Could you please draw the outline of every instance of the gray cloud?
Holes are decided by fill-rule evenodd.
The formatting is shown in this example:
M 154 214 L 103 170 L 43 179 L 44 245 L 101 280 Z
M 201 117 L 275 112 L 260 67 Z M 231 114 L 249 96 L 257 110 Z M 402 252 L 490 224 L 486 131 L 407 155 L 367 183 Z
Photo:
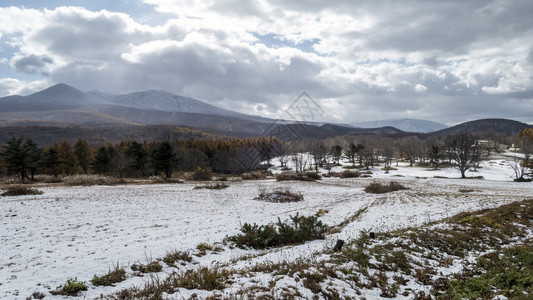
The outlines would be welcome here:
M 177 13 L 177 17 L 160 26 L 141 25 L 126 15 L 69 8 L 42 12 L 43 25 L 20 33 L 20 54 L 10 60 L 17 72 L 37 74 L 46 69 L 49 73 L 48 80 L 70 84 L 84 90 L 99 90 L 118 93 L 147 89 L 159 89 L 198 98 L 223 107 L 249 113 L 260 113 L 272 116 L 291 103 L 302 91 L 306 91 L 327 108 L 329 121 L 351 122 L 383 118 L 414 117 L 449 123 L 478 116 L 520 118 L 531 122 L 533 84 L 533 1 L 384 1 L 377 5 L 372 1 L 292 1 L 270 0 L 261 5 L 253 1 L 243 2 L 234 0 L 216 1 L 206 7 L 195 7 L 187 1 L 148 0 Z M 254 33 L 279 37 L 287 47 L 270 48 L 254 37 Z M 304 53 L 296 48 L 301 40 L 315 40 L 315 53 Z
M 43 68 L 47 65 L 53 63 L 53 59 L 46 55 L 42 55 L 38 56 L 34 54 L 28 56 L 16 59 L 13 64 L 17 72 L 20 72 L 28 74 L 37 74 L 43 72 Z

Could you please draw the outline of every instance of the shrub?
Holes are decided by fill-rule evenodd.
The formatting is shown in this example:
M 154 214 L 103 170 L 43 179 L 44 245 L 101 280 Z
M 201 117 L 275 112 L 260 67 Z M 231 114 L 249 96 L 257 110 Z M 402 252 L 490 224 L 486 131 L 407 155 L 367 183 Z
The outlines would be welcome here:
M 210 181 L 213 175 L 211 169 L 198 167 L 193 173 L 190 177 L 191 180 L 200 181 Z
M 120 267 L 117 263 L 114 270 L 110 270 L 106 275 L 100 276 L 94 275 L 93 280 L 92 278 L 91 283 L 95 286 L 113 286 L 115 282 L 116 283 L 126 280 L 126 275 L 125 271 L 123 267 Z
M 391 181 L 388 185 L 384 184 L 375 181 L 365 187 L 364 191 L 368 193 L 381 194 L 395 191 L 409 189 L 394 181 Z
M 190 262 L 192 261 L 192 258 L 188 252 L 182 252 L 174 250 L 175 251 L 167 252 L 163 260 L 168 266 L 175 266 L 175 263 L 179 261 Z
M 241 229 L 242 234 L 231 236 L 225 239 L 231 242 L 234 242 L 238 247 L 243 248 L 247 247 L 257 249 L 262 249 L 274 247 L 278 247 L 291 244 L 301 244 L 307 241 L 318 239 L 324 239 L 328 227 L 318 220 L 317 216 L 301 217 L 297 212 L 296 216 L 290 216 L 293 224 L 289 225 L 282 223 L 279 218 L 276 224 L 261 225 L 245 223 Z
M 130 267 L 132 271 L 136 272 L 145 273 L 152 273 L 159 272 L 163 269 L 162 268 L 161 264 L 157 261 L 154 261 L 147 264 L 148 265 L 138 264 L 134 264 Z
M 346 170 L 344 171 L 339 173 L 337 172 L 332 172 L 331 171 L 330 176 L 333 176 L 343 178 L 357 178 L 361 176 L 361 173 L 357 171 Z
M 215 184 L 201 186 L 197 186 L 193 188 L 196 189 L 212 189 L 217 190 L 224 189 L 229 187 L 229 185 L 225 183 L 218 183 L 218 182 Z
M 66 283 L 61 286 L 58 286 L 56 290 L 49 292 L 53 295 L 75 296 L 76 296 L 82 291 L 86 291 L 88 290 L 88 286 L 85 281 L 80 281 L 79 282 L 77 278 L 73 278 L 75 279 L 69 278 Z
M 279 181 L 287 181 L 291 180 L 304 181 L 315 181 L 320 179 L 321 178 L 319 174 L 317 173 L 312 172 L 302 173 L 295 173 L 283 172 L 285 173 L 277 174 L 276 176 L 276 180 Z
M 0 195 L 3 196 L 13 196 L 32 195 L 39 195 L 43 194 L 43 192 L 36 189 L 29 188 L 24 186 L 10 186 L 6 191 L 1 194 Z
M 229 274 L 229 271 L 223 270 L 216 268 L 203 267 L 197 270 L 189 270 L 184 273 L 174 278 L 173 277 L 174 285 L 188 289 L 199 289 L 211 291 L 212 290 L 220 290 L 225 288 L 225 282 Z
M 285 190 L 275 190 L 271 192 L 267 192 L 264 190 L 260 189 L 260 193 L 258 197 L 256 199 L 268 202 L 279 203 L 298 202 L 303 200 L 303 194 L 299 193 L 294 193 L 287 189 Z
M 267 178 L 267 173 L 260 171 L 253 171 L 255 172 L 250 172 L 242 174 L 241 177 L 244 180 L 254 180 L 263 179 Z

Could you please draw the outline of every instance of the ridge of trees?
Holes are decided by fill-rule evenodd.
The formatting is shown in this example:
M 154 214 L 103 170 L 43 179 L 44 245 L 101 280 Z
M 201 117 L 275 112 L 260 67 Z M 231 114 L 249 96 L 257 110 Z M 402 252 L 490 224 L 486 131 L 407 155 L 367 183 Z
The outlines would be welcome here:
M 463 132 L 442 137 L 434 136 L 424 139 L 412 136 L 395 139 L 380 135 L 370 136 L 340 136 L 324 139 L 311 139 L 283 142 L 272 137 L 246 138 L 225 138 L 172 140 L 170 135 L 163 142 L 150 142 L 124 141 L 117 144 L 109 144 L 98 147 L 90 147 L 86 140 L 78 138 L 73 146 L 68 141 L 64 140 L 47 147 L 39 147 L 32 139 L 13 138 L 0 147 L 0 172 L 5 175 L 14 174 L 21 180 L 33 180 L 36 174 L 46 174 L 55 176 L 92 173 L 120 177 L 147 177 L 152 175 L 170 177 L 176 171 L 187 171 L 192 172 L 200 168 L 221 174 L 240 174 L 259 169 L 261 163 L 269 164 L 272 158 L 277 157 L 283 169 L 291 162 L 295 172 L 302 172 L 312 169 L 324 168 L 329 171 L 343 159 L 347 160 L 353 168 L 373 168 L 379 163 L 387 171 L 393 168 L 394 161 L 406 161 L 412 167 L 415 163 L 437 169 L 444 164 L 456 167 L 464 179 L 468 170 L 477 170 L 480 161 L 494 151 L 500 151 L 501 145 L 515 145 L 521 152 L 521 156 L 516 156 L 510 163 L 516 175 L 516 180 L 525 180 L 531 177 L 533 148 L 533 128 L 526 128 L 514 136 L 503 136 L 493 132 L 480 135 Z

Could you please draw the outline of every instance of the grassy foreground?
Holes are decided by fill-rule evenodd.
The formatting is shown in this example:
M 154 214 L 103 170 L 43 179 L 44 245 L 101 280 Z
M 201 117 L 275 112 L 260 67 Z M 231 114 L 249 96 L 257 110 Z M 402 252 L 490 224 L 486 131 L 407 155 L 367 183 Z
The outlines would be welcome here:
M 135 286 L 102 297 L 106 299 L 163 299 L 172 298 L 173 294 L 179 291 L 178 299 L 186 295 L 192 299 L 200 298 L 215 299 L 281 299 L 315 298 L 330 299 L 364 299 L 402 297 L 413 299 L 492 299 L 498 296 L 504 296 L 513 299 L 531 299 L 533 293 L 533 199 L 508 204 L 495 208 L 459 214 L 450 218 L 423 226 L 390 232 L 371 234 L 364 232 L 356 239 L 347 242 L 340 252 L 328 250 L 295 260 L 257 263 L 244 267 L 236 267 L 232 264 L 190 268 L 186 270 L 177 270 L 165 277 L 150 276 L 142 286 Z M 196 291 L 187 293 L 191 288 Z

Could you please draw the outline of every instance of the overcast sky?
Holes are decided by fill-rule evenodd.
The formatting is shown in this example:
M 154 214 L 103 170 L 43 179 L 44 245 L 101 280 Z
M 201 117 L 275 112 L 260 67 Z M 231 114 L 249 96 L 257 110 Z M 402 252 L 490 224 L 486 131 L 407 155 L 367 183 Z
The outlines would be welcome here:
M 0 10 L 0 96 L 15 94 L 26 95 L 58 83 L 66 83 L 84 91 L 96 90 L 115 94 L 150 89 L 157 89 L 195 98 L 223 108 L 270 117 L 277 117 L 305 90 L 325 111 L 322 121 L 351 122 L 396 118 L 415 118 L 432 120 L 450 125 L 479 118 L 498 117 L 533 122 L 533 1 L 529 0 L 396 0 L 374 1 L 339 0 L 151 0 L 31 1 L 2 0 Z

